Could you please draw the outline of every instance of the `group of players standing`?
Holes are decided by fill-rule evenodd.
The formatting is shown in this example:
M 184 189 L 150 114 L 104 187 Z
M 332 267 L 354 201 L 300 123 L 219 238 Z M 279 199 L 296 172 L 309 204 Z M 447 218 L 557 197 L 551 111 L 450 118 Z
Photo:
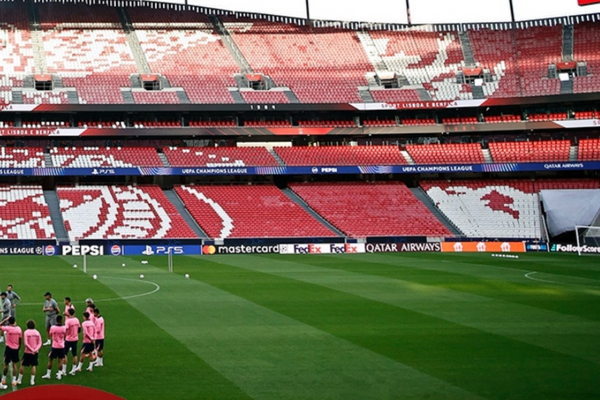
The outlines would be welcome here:
M 72 354 L 72 368 L 69 375 L 74 375 L 82 370 L 84 358 L 89 358 L 88 371 L 92 371 L 94 366 L 99 367 L 103 366 L 104 331 L 104 319 L 90 297 L 86 301 L 86 309 L 83 313 L 83 323 L 75 316 L 75 308 L 68 296 L 64 300 L 65 307 L 63 313 L 49 291 L 45 293 L 45 300 L 42 311 L 46 314 L 45 324 L 47 335 L 47 341 L 43 344 L 41 334 L 35 328 L 35 321 L 31 319 L 26 322 L 27 329 L 23 333 L 16 321 L 16 307 L 21 299 L 12 289 L 10 284 L 5 292 L 0 293 L 3 320 L 0 323 L 0 329 L 4 332 L 4 336 L 0 337 L 0 343 L 5 341 L 4 364 L 0 385 L 0 389 L 7 389 L 6 378 L 9 366 L 12 362 L 12 386 L 20 385 L 26 367 L 31 367 L 30 385 L 35 385 L 36 368 L 38 364 L 38 355 L 42 346 L 51 346 L 48 358 L 47 372 L 41 379 L 51 379 L 51 374 L 53 361 L 57 359 L 58 369 L 56 379 L 60 380 L 67 375 L 68 353 Z M 83 336 L 81 352 L 78 354 L 79 332 Z M 22 360 L 18 355 L 23 342 L 25 348 Z M 17 375 L 17 364 L 21 361 L 19 373 Z

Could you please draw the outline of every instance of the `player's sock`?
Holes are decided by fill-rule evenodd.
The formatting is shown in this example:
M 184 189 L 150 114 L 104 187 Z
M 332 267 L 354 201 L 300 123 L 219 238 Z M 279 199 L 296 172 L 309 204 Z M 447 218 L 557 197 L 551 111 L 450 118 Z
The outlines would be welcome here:
M 103 355 L 102 357 L 98 357 L 96 364 L 96 366 L 103 366 Z
M 19 373 L 17 380 L 17 383 L 20 384 L 21 384 L 22 380 L 23 374 Z
M 6 375 L 2 375 L 1 379 L 1 383 L 2 385 L 6 385 Z
M 33 386 L 35 385 L 35 378 L 33 375 L 30 379 L 30 385 Z
M 76 369 L 78 371 L 80 371 L 83 365 L 83 362 L 80 361 L 77 366 Z
M 62 371 L 61 371 L 63 375 L 66 375 L 67 373 L 67 366 L 65 363 L 62 367 Z
M 12 378 L 12 386 L 16 386 L 18 383 L 17 379 L 14 375 Z

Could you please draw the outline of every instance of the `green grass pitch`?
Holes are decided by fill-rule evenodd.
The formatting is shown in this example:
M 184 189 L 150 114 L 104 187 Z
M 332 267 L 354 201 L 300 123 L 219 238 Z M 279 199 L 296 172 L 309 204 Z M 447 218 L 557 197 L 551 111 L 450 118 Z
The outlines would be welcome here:
M 80 316 L 86 296 L 95 299 L 106 321 L 105 367 L 67 377 L 60 383 L 84 385 L 109 391 L 130 400 L 162 399 L 254 399 L 259 400 L 312 399 L 461 399 L 600 399 L 600 258 L 553 254 L 524 254 L 518 259 L 492 257 L 488 254 L 387 254 L 339 255 L 266 255 L 174 257 L 175 274 L 167 271 L 167 257 L 149 257 L 141 264 L 142 257 L 87 257 L 87 273 L 82 272 L 82 257 L 1 257 L 0 284 L 12 284 L 23 300 L 16 313 L 21 327 L 31 317 L 43 328 L 42 295 L 49 289 L 61 306 L 64 295 L 72 297 Z M 43 347 L 36 384 L 48 384 L 41 377 L 47 357 Z M 22 387 L 29 386 L 27 373 Z

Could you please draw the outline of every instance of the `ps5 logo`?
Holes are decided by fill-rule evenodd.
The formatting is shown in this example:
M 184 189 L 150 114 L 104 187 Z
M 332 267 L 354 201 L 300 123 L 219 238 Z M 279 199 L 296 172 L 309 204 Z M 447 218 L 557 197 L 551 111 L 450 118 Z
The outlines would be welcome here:
M 184 250 L 183 246 L 154 246 L 145 245 L 145 250 L 141 253 L 144 255 L 158 255 L 179 254 L 184 254 Z

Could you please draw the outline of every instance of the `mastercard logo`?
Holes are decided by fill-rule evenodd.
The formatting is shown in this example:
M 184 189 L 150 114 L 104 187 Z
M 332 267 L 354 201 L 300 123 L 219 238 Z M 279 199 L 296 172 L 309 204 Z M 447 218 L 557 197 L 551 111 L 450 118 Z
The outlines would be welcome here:
M 216 247 L 213 245 L 204 245 L 202 249 L 202 253 L 205 255 L 212 255 L 216 253 Z

